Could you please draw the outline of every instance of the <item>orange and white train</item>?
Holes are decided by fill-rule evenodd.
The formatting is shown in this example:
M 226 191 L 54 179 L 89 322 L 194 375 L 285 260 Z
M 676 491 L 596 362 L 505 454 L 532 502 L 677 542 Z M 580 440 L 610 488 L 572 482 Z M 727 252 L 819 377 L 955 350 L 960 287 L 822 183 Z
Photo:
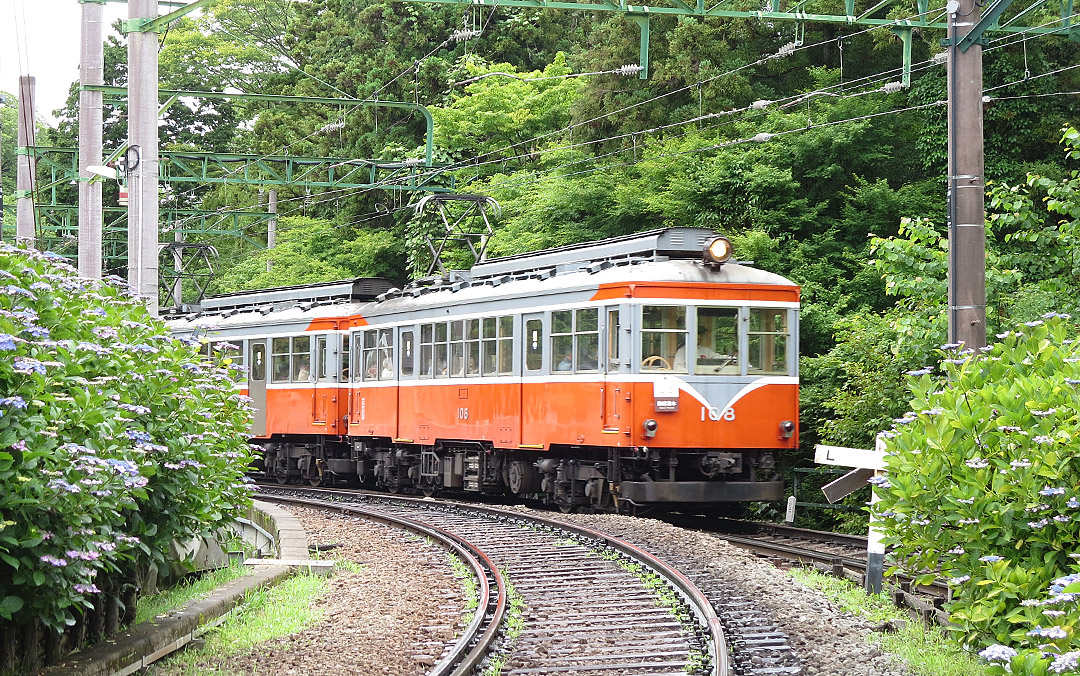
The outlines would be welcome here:
M 611 510 L 652 503 L 707 503 L 781 499 L 782 485 L 776 472 L 779 452 L 798 446 L 798 287 L 783 277 L 731 261 L 729 241 L 704 228 L 672 228 L 481 262 L 469 270 L 399 289 L 378 278 L 221 295 L 169 318 L 175 333 L 231 342 L 248 373 L 241 387 L 254 401 L 253 442 L 263 446 L 265 475 L 282 482 L 350 480 L 398 491 L 406 487 L 428 494 L 447 489 L 533 497 L 567 510 L 583 506 Z

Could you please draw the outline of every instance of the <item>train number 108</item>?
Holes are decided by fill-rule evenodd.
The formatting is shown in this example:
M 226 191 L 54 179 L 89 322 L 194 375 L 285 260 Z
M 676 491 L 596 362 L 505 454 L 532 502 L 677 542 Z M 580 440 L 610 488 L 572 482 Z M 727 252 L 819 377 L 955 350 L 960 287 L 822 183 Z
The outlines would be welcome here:
M 703 422 L 707 419 L 713 421 L 725 420 L 726 421 L 735 421 L 735 412 L 731 407 L 727 408 L 722 411 L 717 407 L 707 407 L 703 406 L 701 409 L 701 419 Z

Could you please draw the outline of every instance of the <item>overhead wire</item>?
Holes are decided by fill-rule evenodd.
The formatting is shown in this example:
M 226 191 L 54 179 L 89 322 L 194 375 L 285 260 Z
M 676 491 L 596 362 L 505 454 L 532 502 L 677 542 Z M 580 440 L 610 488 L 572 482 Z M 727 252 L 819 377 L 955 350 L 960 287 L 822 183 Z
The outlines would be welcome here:
M 720 113 L 715 113 L 690 119 L 648 130 L 627 133 L 611 137 L 578 143 L 551 149 L 546 149 L 516 156 L 517 158 L 530 156 L 538 153 L 551 152 L 593 144 L 616 140 L 630 136 L 635 136 L 644 133 L 652 133 L 664 129 L 687 124 L 710 118 L 729 116 L 735 113 L 748 111 L 755 109 L 754 103 L 744 108 Z M 785 98 L 791 99 L 791 103 L 781 106 L 783 107 L 804 101 L 819 95 L 828 94 L 827 90 L 832 89 L 849 90 L 857 87 L 867 82 L 872 82 L 876 79 L 880 80 L 885 79 L 894 74 L 903 70 L 899 68 L 894 68 L 880 73 L 866 76 L 853 81 L 843 82 L 824 89 L 790 96 Z M 686 90 L 720 77 L 724 76 L 741 69 L 747 66 L 767 62 L 773 55 L 769 57 L 765 57 L 749 64 L 745 64 L 731 71 L 717 75 L 681 88 L 653 98 L 652 100 L 657 100 L 673 93 Z M 429 172 L 429 177 L 452 170 L 463 167 L 471 168 L 479 164 L 475 161 L 486 154 L 483 153 L 472 158 L 461 161 L 455 166 L 441 168 L 436 171 Z M 561 169 L 588 161 L 596 161 L 612 155 L 618 154 L 626 151 L 625 147 L 602 155 L 585 159 L 554 168 L 548 171 L 557 171 Z M 800 48 L 809 48 L 822 45 L 835 40 L 849 39 L 859 33 L 864 33 L 881 27 L 871 27 L 855 34 L 840 36 L 808 45 L 797 47 Z M 370 218 L 365 217 L 355 221 L 352 221 L 327 228 L 323 231 L 329 231 L 341 227 L 347 227 L 351 225 L 387 215 L 387 213 L 377 213 L 369 216 Z M 888 93 L 899 90 L 900 88 L 889 86 L 896 83 L 887 83 L 879 88 L 874 90 L 870 90 L 847 96 L 860 96 L 879 91 L 884 91 Z M 933 67 L 939 65 L 928 60 L 915 65 L 914 63 L 913 68 L 922 68 Z M 515 159 L 515 157 L 504 157 L 493 160 L 489 160 L 483 164 L 503 162 Z M 585 172 L 575 172 L 572 174 L 561 174 L 561 176 L 573 175 L 581 173 L 587 173 L 598 170 L 596 168 Z M 800 131 L 818 126 L 827 126 L 827 124 L 823 125 L 812 125 L 801 128 Z M 794 49 L 786 46 L 786 55 L 793 53 Z M 545 134 L 530 140 L 538 140 L 552 134 Z M 606 115 L 624 111 L 635 106 L 629 107 Z M 363 188 L 364 192 L 377 188 L 378 186 L 370 188 Z M 929 104 L 913 108 L 928 107 L 935 104 Z M 626 162 L 620 165 L 611 165 L 612 167 L 619 166 L 625 166 Z M 764 115 L 766 111 L 762 111 L 758 114 Z M 844 95 L 831 94 L 835 96 L 842 96 Z M 780 103 L 770 101 L 769 104 L 776 103 Z M 639 102 L 638 106 L 645 102 Z M 702 150 L 696 150 L 695 152 L 699 152 Z M 537 179 L 540 180 L 549 180 L 547 179 Z M 786 99 L 780 99 L 781 102 Z

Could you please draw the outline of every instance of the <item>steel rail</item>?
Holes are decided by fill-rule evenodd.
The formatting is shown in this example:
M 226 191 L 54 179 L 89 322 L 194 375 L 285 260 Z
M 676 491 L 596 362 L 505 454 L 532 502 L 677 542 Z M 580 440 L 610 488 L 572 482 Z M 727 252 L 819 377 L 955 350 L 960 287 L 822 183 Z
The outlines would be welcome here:
M 711 603 L 702 591 L 684 574 L 659 558 L 632 544 L 595 530 L 533 515 L 529 515 L 497 508 L 472 504 L 435 502 L 428 498 L 414 498 L 392 495 L 359 493 L 329 489 L 311 489 L 296 487 L 283 487 L 273 488 L 266 486 L 259 491 L 259 499 L 275 500 L 279 497 L 264 491 L 267 489 L 335 496 L 344 500 L 361 500 L 413 506 L 418 509 L 429 510 L 438 505 L 486 515 L 495 518 L 531 524 L 538 524 L 549 529 L 566 532 L 584 540 L 596 542 L 644 565 L 664 579 L 672 588 L 680 594 L 693 611 L 699 624 L 706 630 L 709 638 L 712 668 L 709 676 L 732 676 L 734 672 L 721 623 Z M 341 503 L 330 501 L 336 508 Z
M 391 515 L 367 507 L 322 499 L 289 497 L 278 495 L 260 495 L 260 499 L 341 512 L 406 530 L 431 539 L 453 552 L 472 569 L 478 584 L 478 597 L 485 602 L 479 606 L 470 624 L 442 659 L 434 665 L 427 676 L 467 676 L 481 663 L 499 634 L 507 606 L 507 593 L 504 579 L 498 568 L 485 553 L 465 539 L 438 527 L 409 518 Z

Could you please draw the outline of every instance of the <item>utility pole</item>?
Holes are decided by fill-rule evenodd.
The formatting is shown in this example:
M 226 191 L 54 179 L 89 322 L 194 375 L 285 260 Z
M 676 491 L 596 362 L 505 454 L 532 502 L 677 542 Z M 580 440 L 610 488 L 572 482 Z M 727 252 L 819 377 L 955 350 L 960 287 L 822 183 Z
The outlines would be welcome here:
M 128 33 L 128 132 L 129 144 L 126 164 L 129 189 L 128 233 L 128 282 L 133 294 L 145 302 L 151 315 L 159 315 L 158 292 L 158 220 L 159 216 L 158 189 L 158 40 L 156 32 L 138 30 Z M 128 0 L 129 20 L 134 23 L 144 19 L 157 19 L 158 0 Z
M 94 175 L 86 167 L 102 163 L 103 109 L 103 92 L 86 90 L 85 85 L 103 85 L 103 0 L 82 0 L 82 10 L 80 77 L 79 112 L 79 200 L 78 267 L 80 276 L 100 280 L 102 269 L 102 184 L 99 176 L 91 182 Z
M 24 245 L 28 248 L 35 247 L 35 217 L 32 193 L 36 162 L 30 146 L 34 137 L 34 124 L 35 112 L 34 103 L 35 77 L 23 75 L 19 79 L 18 119 L 17 124 L 17 184 L 15 193 L 17 210 L 16 221 L 16 245 Z
M 964 343 L 965 348 L 977 349 L 986 345 L 984 158 L 982 107 L 982 47 L 977 40 L 962 48 L 960 44 L 963 38 L 980 24 L 980 10 L 976 0 L 951 0 L 948 4 L 948 179 L 949 269 L 948 301 L 949 307 L 949 343 Z M 981 25 L 975 36 L 981 35 Z
M 270 251 L 275 247 L 276 243 L 277 209 L 277 189 L 270 189 L 268 193 L 268 213 L 271 215 L 268 221 L 267 244 L 267 250 Z M 266 265 L 268 271 L 272 268 L 273 261 L 268 258 Z

